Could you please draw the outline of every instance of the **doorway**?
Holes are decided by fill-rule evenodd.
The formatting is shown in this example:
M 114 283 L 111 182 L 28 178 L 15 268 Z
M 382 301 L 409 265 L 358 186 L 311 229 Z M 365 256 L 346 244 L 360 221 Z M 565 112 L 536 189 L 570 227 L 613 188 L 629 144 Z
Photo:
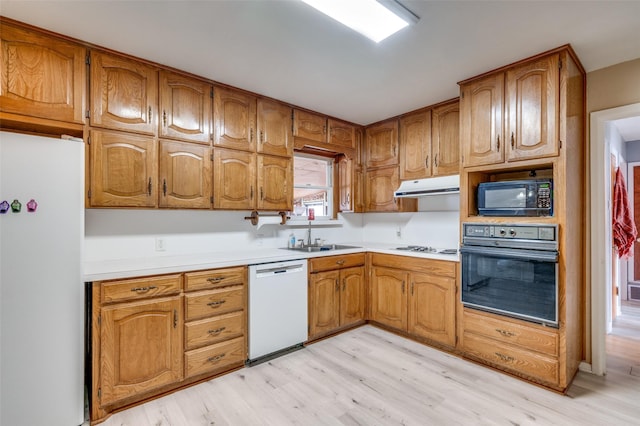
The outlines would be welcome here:
M 591 292 L 586 308 L 587 314 L 591 319 L 590 325 L 591 329 L 587 334 L 587 339 L 591 337 L 591 365 L 584 368 L 598 375 L 606 374 L 606 365 L 607 333 L 613 330 L 612 307 L 612 284 L 613 252 L 611 244 L 612 238 L 612 217 L 610 159 L 612 152 L 609 131 L 612 122 L 635 117 L 640 117 L 640 103 L 621 107 L 591 113 L 590 144 L 590 208 L 591 224 L 590 247 L 591 283 Z

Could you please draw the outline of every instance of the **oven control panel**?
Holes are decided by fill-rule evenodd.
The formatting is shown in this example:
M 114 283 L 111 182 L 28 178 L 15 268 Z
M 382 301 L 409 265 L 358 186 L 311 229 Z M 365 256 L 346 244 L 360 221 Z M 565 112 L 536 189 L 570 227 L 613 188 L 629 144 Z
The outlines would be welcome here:
M 500 238 L 505 238 L 529 240 L 556 241 L 557 237 L 557 227 L 552 225 L 532 225 L 484 224 L 464 224 L 464 237 Z

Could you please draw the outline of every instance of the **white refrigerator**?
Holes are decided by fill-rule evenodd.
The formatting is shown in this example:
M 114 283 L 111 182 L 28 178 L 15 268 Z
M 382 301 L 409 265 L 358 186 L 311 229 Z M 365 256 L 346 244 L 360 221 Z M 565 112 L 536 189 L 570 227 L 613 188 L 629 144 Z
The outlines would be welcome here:
M 84 314 L 84 296 L 81 261 L 84 232 L 84 144 L 77 140 L 65 140 L 5 132 L 0 132 L 0 426 L 75 426 L 84 422 Z M 19 213 L 15 201 L 21 204 Z

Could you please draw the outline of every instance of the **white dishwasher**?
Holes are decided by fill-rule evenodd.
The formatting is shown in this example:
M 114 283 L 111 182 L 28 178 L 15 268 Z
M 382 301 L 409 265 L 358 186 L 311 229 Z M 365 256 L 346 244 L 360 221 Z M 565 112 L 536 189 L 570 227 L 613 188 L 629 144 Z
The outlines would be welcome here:
M 246 364 L 250 365 L 264 361 L 302 347 L 302 343 L 308 339 L 307 259 L 299 260 L 261 264 L 249 266 L 249 359 Z

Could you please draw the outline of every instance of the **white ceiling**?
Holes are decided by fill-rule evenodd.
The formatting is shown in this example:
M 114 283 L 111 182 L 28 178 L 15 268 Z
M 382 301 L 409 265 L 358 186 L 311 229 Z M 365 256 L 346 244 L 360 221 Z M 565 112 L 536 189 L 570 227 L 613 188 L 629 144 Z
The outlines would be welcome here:
M 367 124 L 458 96 L 459 81 L 567 43 L 572 44 L 587 72 L 640 57 L 640 1 L 520 1 L 434 1 L 402 0 L 403 4 L 421 18 L 418 23 L 377 44 L 344 27 L 297 0 L 173 0 L 103 1 L 99 0 L 49 1 L 1 0 L 1 15 L 238 87 L 360 124 Z
M 616 127 L 622 138 L 626 142 L 640 141 L 640 116 L 639 116 L 616 120 L 612 123 Z

